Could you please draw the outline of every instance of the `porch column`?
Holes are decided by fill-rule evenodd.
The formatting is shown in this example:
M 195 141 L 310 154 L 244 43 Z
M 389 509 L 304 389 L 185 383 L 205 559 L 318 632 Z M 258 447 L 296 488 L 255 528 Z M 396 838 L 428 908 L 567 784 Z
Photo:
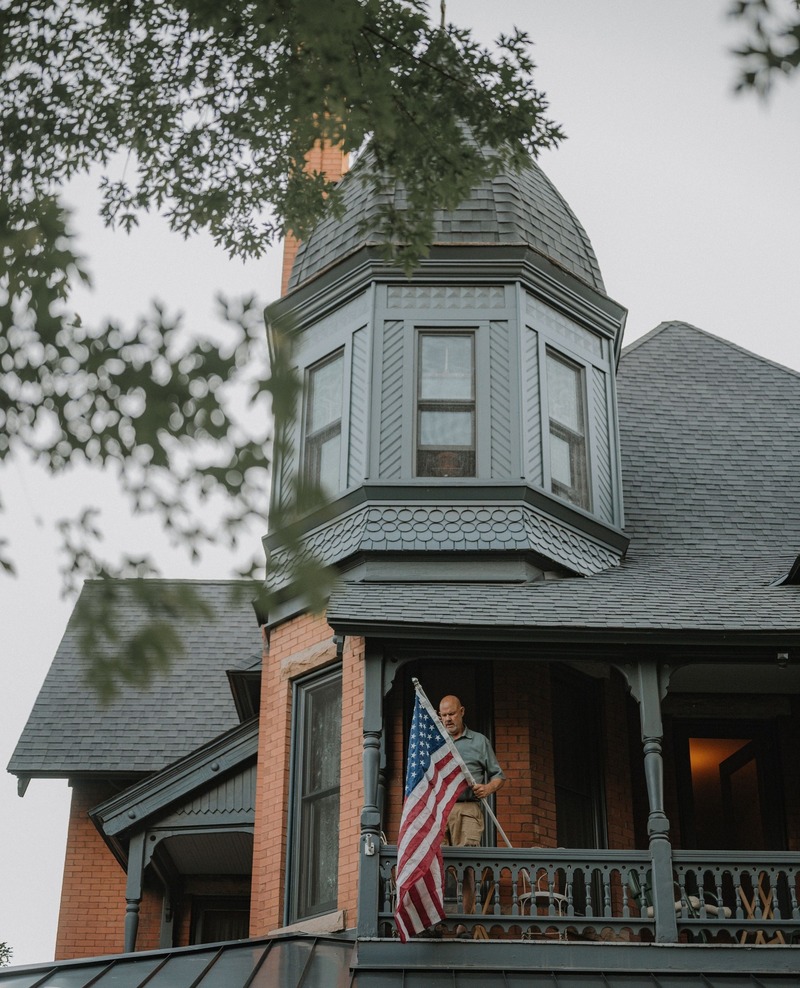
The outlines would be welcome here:
M 135 951 L 139 920 L 139 913 L 142 894 L 143 875 L 145 863 L 145 833 L 143 831 L 132 836 L 129 845 L 126 891 L 126 910 L 124 930 L 124 952 L 129 953 Z
M 358 905 L 358 935 L 368 937 L 378 936 L 378 921 L 381 812 L 378 800 L 383 721 L 382 653 L 367 647 L 365 658 L 364 711 L 363 718 L 363 767 L 364 803 L 361 814 Z
M 655 938 L 657 942 L 676 942 L 678 937 L 674 892 L 671 843 L 669 837 L 669 822 L 664 810 L 662 745 L 663 727 L 661 712 L 661 700 L 666 694 L 670 668 L 646 661 L 627 667 L 625 673 L 632 692 L 639 704 L 645 775 L 649 803 L 648 832 L 652 864 L 652 890 L 655 921 Z

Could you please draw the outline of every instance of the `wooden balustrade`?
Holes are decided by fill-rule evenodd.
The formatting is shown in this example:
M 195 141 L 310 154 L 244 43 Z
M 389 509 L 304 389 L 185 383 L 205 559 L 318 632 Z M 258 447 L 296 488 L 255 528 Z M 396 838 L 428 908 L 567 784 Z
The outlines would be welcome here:
M 651 859 L 647 851 L 549 849 L 459 848 L 443 848 L 446 875 L 444 936 L 466 935 L 477 938 L 537 940 L 541 939 L 625 941 L 654 941 L 656 916 L 651 895 Z M 747 944 L 800 943 L 800 860 L 794 855 L 762 852 L 746 856 L 738 852 L 673 852 L 674 902 L 679 941 Z M 394 937 L 394 924 L 396 847 L 383 845 L 380 852 L 379 936 Z

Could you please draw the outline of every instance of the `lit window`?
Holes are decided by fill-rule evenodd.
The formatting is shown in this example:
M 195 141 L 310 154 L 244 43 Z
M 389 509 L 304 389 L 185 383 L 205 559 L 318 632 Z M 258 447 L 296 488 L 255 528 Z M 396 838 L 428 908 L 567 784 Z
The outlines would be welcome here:
M 304 473 L 306 482 L 319 488 L 328 495 L 338 493 L 340 486 L 341 431 L 343 376 L 343 353 L 339 352 L 309 369 L 307 379 L 304 457 Z
M 547 378 L 549 425 L 551 489 L 553 493 L 585 509 L 590 509 L 588 476 L 584 387 L 584 373 L 582 367 L 548 351 L 547 358 Z
M 470 333 L 422 333 L 419 338 L 419 358 L 417 404 L 417 453 L 416 472 L 418 476 L 437 477 L 475 477 L 475 397 L 474 374 L 474 335 Z
M 337 908 L 342 684 L 341 673 L 337 671 L 296 684 L 294 696 L 295 721 L 293 762 L 294 798 L 291 852 L 290 921 L 331 911 Z

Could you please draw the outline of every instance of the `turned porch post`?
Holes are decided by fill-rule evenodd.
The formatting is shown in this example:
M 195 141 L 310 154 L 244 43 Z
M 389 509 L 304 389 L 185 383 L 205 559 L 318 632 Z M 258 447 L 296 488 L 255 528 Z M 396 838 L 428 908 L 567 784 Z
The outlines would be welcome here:
M 132 836 L 129 845 L 126 890 L 126 909 L 124 929 L 124 952 L 129 953 L 135 951 L 139 920 L 139 912 L 142 895 L 143 875 L 145 864 L 145 834 L 143 831 Z
M 373 937 L 378 935 L 378 922 L 381 815 L 379 803 L 379 786 L 383 721 L 382 654 L 368 648 L 365 657 L 364 709 L 363 718 L 363 770 L 364 802 L 361 814 L 358 905 L 358 935 Z
M 655 923 L 655 938 L 657 942 L 677 942 L 677 926 L 672 864 L 672 849 L 669 837 L 669 822 L 664 809 L 662 744 L 663 740 L 663 726 L 661 712 L 661 701 L 666 694 L 670 669 L 655 662 L 645 661 L 626 667 L 625 673 L 632 692 L 639 704 L 645 775 L 649 805 L 648 832 L 652 865 L 652 888 Z

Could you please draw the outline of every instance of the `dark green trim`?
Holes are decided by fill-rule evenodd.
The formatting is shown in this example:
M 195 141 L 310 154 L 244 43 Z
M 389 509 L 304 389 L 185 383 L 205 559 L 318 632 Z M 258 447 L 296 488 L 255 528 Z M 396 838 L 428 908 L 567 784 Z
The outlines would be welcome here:
M 100 831 L 108 838 L 121 838 L 124 834 L 142 829 L 150 818 L 202 787 L 215 783 L 256 755 L 258 751 L 258 719 L 255 718 L 242 724 L 158 773 L 149 777 L 115 797 L 90 810 L 89 815 Z
M 441 504 L 471 502 L 484 507 L 493 503 L 525 503 L 623 554 L 631 540 L 622 530 L 602 522 L 564 501 L 540 489 L 516 482 L 498 481 L 493 483 L 458 480 L 438 480 L 434 486 L 428 478 L 418 482 L 401 484 L 373 482 L 365 484 L 342 495 L 318 510 L 307 515 L 291 527 L 265 535 L 262 541 L 266 551 L 281 547 L 289 539 L 301 536 L 328 522 L 339 518 L 356 507 L 367 504 L 377 506 L 383 503 L 390 507 L 396 502 Z
M 297 333 L 375 285 L 406 284 L 422 285 L 519 283 L 536 297 L 595 332 L 599 332 L 612 340 L 617 361 L 620 355 L 627 310 L 617 302 L 582 281 L 539 252 L 525 245 L 451 245 L 431 247 L 430 257 L 421 263 L 411 282 L 403 271 L 384 262 L 379 248 L 372 246 L 361 247 L 326 271 L 273 303 L 272 311 L 279 316 L 287 314 Z

